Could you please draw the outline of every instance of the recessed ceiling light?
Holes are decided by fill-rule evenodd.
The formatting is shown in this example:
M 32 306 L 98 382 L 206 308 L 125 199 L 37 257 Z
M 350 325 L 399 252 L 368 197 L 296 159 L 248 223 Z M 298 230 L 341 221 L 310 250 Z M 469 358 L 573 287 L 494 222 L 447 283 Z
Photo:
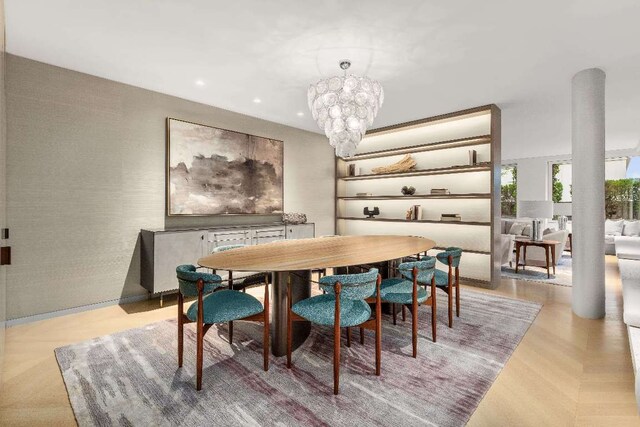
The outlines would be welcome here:
M 199 79 L 195 81 L 195 84 L 198 86 L 204 86 L 205 84 L 204 80 L 200 79 Z
M 255 98 L 254 97 L 253 102 L 258 104 L 261 103 L 261 99 L 259 98 Z
M 298 111 L 297 116 L 302 117 L 304 116 L 304 113 L 303 112 L 299 112 Z

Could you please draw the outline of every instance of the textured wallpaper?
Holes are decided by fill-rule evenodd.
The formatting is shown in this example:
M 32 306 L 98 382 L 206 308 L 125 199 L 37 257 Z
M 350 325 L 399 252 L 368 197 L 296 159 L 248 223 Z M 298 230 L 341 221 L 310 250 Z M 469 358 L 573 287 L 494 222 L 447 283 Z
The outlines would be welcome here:
M 208 226 L 264 223 L 278 220 L 278 215 L 212 217 L 167 217 L 165 203 L 165 119 L 171 117 L 284 141 L 284 210 L 305 212 L 310 222 L 315 222 L 317 235 L 334 234 L 334 154 L 324 136 L 41 63 L 7 54 L 7 125 L 8 135 L 7 216 L 12 232 L 13 264 L 7 272 L 8 318 L 12 319 L 143 294 L 147 292 L 140 285 L 138 232 L 142 228 Z

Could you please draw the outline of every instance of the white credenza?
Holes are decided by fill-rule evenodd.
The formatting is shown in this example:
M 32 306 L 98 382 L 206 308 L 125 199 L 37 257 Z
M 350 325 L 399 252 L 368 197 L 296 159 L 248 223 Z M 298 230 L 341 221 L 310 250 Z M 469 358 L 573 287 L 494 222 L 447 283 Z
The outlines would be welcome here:
M 153 294 L 178 290 L 175 270 L 178 265 L 185 264 L 196 264 L 198 259 L 211 253 L 215 247 L 234 244 L 257 245 L 285 239 L 311 238 L 315 236 L 315 227 L 313 223 L 294 225 L 281 224 L 232 227 L 221 227 L 197 229 L 174 230 L 170 229 L 154 230 L 141 230 L 141 285 Z

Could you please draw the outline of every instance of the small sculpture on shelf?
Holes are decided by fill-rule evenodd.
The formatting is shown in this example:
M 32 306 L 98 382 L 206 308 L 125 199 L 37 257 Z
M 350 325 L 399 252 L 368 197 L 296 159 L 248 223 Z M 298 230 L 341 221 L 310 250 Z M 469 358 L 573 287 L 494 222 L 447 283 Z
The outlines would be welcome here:
M 368 206 L 367 208 L 366 206 L 363 211 L 364 215 L 366 215 L 368 219 L 369 218 L 374 218 L 375 215 L 379 215 L 380 213 L 380 211 L 378 207 L 374 207 L 373 210 L 369 210 Z
M 406 154 L 401 160 L 390 165 L 386 166 L 378 167 L 371 169 L 373 174 L 383 174 L 398 173 L 407 172 L 415 168 L 417 164 L 410 154 Z
M 401 190 L 402 194 L 405 195 L 414 195 L 416 190 L 415 187 L 411 186 L 403 186 Z

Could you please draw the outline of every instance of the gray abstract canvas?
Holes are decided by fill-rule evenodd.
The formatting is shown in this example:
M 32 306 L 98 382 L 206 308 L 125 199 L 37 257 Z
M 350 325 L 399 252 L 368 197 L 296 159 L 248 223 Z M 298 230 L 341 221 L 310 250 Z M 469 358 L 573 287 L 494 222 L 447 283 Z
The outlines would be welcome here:
M 167 122 L 168 141 L 167 202 L 169 215 L 270 214 L 282 212 L 283 208 L 283 142 L 276 140 L 192 123 L 169 118 Z

